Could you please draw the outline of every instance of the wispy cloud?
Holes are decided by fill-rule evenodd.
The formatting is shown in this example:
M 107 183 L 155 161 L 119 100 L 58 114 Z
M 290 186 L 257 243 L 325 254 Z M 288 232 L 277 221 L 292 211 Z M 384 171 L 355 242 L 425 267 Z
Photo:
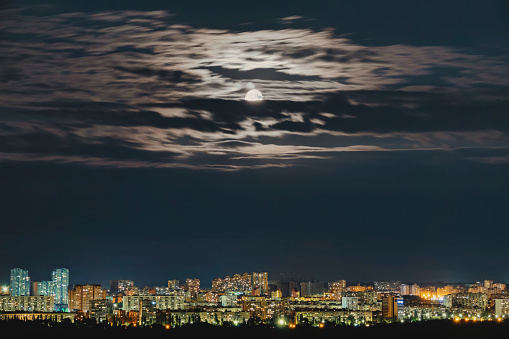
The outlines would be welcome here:
M 332 30 L 288 29 L 286 23 L 304 19 L 298 16 L 283 18 L 280 30 L 234 31 L 192 27 L 178 23 L 172 14 L 164 11 L 148 12 L 128 11 L 29 15 L 27 10 L 9 10 L 2 20 L 0 87 L 1 114 L 0 119 L 1 158 L 5 161 L 43 161 L 76 162 L 89 165 L 209 168 L 224 170 L 298 165 L 303 160 L 328 161 L 345 152 L 382 152 L 404 150 L 448 150 L 468 147 L 489 149 L 507 144 L 509 101 L 508 56 L 486 56 L 475 52 L 439 46 L 422 47 L 399 45 L 369 47 L 335 34 Z M 266 101 L 253 105 L 242 100 L 245 92 L 255 87 L 262 91 Z

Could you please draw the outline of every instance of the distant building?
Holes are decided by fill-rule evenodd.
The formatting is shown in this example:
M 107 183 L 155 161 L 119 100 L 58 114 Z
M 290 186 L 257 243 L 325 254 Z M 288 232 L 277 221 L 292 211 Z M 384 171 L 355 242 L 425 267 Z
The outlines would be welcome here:
M 420 296 L 420 286 L 416 284 L 415 284 L 410 287 L 410 295 L 416 296 Z
M 78 311 L 76 310 L 87 312 L 91 310 L 91 302 L 95 300 L 102 299 L 106 299 L 106 291 L 101 289 L 101 285 L 97 284 L 80 284 L 78 285 L 74 285 L 74 289 L 70 291 L 69 296 L 69 309 L 74 311 Z
M 509 315 L 509 299 L 495 299 L 495 315 L 497 318 L 504 317 Z
M 237 295 L 231 294 L 229 295 L 223 295 L 219 296 L 219 299 L 222 307 L 234 307 L 238 306 L 238 300 Z
M 151 295 L 138 296 L 123 296 L 123 310 L 127 312 L 136 311 L 140 311 L 140 305 L 148 304 L 152 305 L 153 309 L 165 310 L 169 309 L 174 310 L 182 309 L 184 304 L 184 296 L 180 295 L 159 296 Z
M 341 301 L 342 303 L 342 307 L 343 309 L 354 310 L 358 310 L 359 300 L 359 299 L 360 298 L 356 297 L 344 296 L 346 297 L 342 297 Z
M 171 290 L 178 290 L 180 288 L 179 284 L 179 280 L 169 280 L 168 283 L 168 288 Z
M 10 276 L 10 296 L 30 296 L 30 278 L 28 275 L 28 270 L 23 269 L 19 268 L 12 268 Z
M 35 281 L 31 283 L 32 287 L 32 294 L 35 296 L 49 296 L 53 295 L 53 289 L 54 291 L 53 285 L 53 281 L 45 281 L 35 282 Z
M 54 296 L 0 296 L 0 312 L 54 312 Z
M 374 284 L 375 290 L 381 292 L 393 292 L 400 293 L 401 283 L 400 281 L 375 281 Z
M 444 306 L 449 308 L 452 307 L 457 307 L 469 309 L 479 309 L 486 310 L 488 303 L 488 296 L 484 293 L 455 293 L 457 294 L 452 294 L 444 296 Z
M 129 288 L 133 287 L 134 286 L 134 282 L 130 280 L 110 280 L 110 292 L 116 294 L 120 293 L 125 295 Z
M 305 297 L 314 296 L 321 296 L 326 292 L 328 288 L 328 284 L 326 282 L 320 281 L 311 281 L 307 282 L 302 282 L 300 285 L 301 296 Z
M 282 296 L 281 290 L 277 290 L 272 292 L 271 293 L 271 298 L 274 299 L 278 299 L 279 297 L 279 300 Z
M 398 307 L 396 298 L 394 296 L 390 296 L 382 299 L 382 314 L 383 318 L 388 319 L 393 319 L 397 318 L 398 311 Z
M 410 292 L 410 286 L 406 284 L 402 284 L 400 289 L 400 293 L 403 297 L 404 296 L 412 294 Z
M 248 292 L 252 290 L 252 276 L 246 272 L 241 275 L 236 273 L 233 277 L 227 276 L 221 278 L 217 278 L 212 281 L 212 291 L 221 293 L 225 293 L 231 291 L 241 291 Z
M 200 291 L 200 280 L 198 279 L 192 279 L 188 278 L 187 280 L 186 278 L 186 287 L 191 296 L 192 297 L 196 297 Z
M 97 323 L 101 323 L 106 321 L 107 319 L 108 307 L 108 301 L 105 299 L 98 299 L 90 301 L 90 318 L 91 318 L 95 319 Z
M 55 311 L 63 311 L 68 309 L 68 301 L 69 279 L 69 270 L 66 268 L 56 268 L 52 273 L 52 294 L 55 298 L 54 303 L 55 301 Z
M 260 290 L 260 294 L 264 295 L 268 294 L 268 273 L 266 272 L 253 272 L 252 277 L 252 289 L 258 288 Z
M 337 281 L 328 283 L 328 288 L 330 292 L 337 292 L 341 293 L 346 291 L 346 280 L 339 280 Z

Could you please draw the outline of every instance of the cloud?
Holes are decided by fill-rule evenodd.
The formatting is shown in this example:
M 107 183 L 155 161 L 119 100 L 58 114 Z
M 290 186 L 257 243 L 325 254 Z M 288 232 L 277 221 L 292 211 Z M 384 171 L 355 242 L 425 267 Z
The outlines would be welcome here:
M 344 156 L 344 152 L 384 153 L 400 151 L 446 151 L 470 148 L 490 150 L 507 144 L 509 100 L 508 64 L 506 55 L 489 56 L 445 46 L 411 46 L 407 45 L 365 46 L 325 29 L 288 28 L 287 24 L 305 19 L 297 16 L 282 18 L 281 29 L 233 31 L 182 25 L 172 14 L 163 11 L 149 12 L 127 11 L 52 14 L 46 10 L 36 15 L 22 9 L 4 14 L 0 79 L 0 133 L 2 158 L 9 159 L 66 160 L 89 164 L 126 165 L 229 169 L 295 166 L 305 161 L 325 162 Z M 242 101 L 247 90 L 254 87 L 262 91 L 266 100 L 255 104 Z M 460 153 L 467 159 L 482 158 Z

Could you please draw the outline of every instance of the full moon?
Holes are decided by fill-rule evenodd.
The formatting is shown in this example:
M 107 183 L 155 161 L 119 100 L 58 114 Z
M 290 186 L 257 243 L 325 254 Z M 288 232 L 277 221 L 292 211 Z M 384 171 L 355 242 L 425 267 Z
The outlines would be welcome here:
M 259 101 L 263 100 L 263 96 L 261 92 L 259 90 L 253 89 L 252 88 L 245 96 L 245 100 L 248 101 Z

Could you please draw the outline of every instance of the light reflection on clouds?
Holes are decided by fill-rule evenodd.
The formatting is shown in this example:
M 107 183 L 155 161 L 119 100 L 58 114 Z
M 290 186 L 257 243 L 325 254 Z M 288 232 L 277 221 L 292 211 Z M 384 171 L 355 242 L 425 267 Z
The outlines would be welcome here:
M 507 131 L 502 124 L 507 95 L 509 66 L 505 57 L 492 57 L 442 46 L 421 47 L 401 45 L 367 47 L 335 34 L 333 30 L 289 29 L 285 24 L 303 17 L 282 18 L 280 30 L 236 31 L 200 28 L 179 24 L 172 14 L 163 11 L 149 12 L 123 11 L 96 13 L 69 13 L 32 17 L 23 10 L 11 10 L 3 15 L 1 48 L 3 69 L 0 73 L 0 98 L 5 114 L 0 123 L 0 138 L 8 138 L 15 129 L 18 145 L 1 149 L 3 161 L 62 161 L 113 166 L 156 166 L 229 169 L 296 165 L 300 159 L 329 159 L 343 152 L 442 149 L 469 147 L 488 148 L 499 147 L 507 141 Z M 268 103 L 261 114 L 228 103 L 241 101 L 247 91 L 253 88 L 261 89 Z M 106 139 L 112 148 L 111 154 L 93 156 L 80 153 L 80 145 L 102 144 Z M 59 139 L 68 148 L 64 154 L 50 142 L 34 154 L 34 135 L 42 135 L 49 140 Z M 120 145 L 124 148 L 152 154 L 146 157 L 138 152 L 125 159 L 116 159 L 114 148 Z M 330 136 L 350 140 L 351 144 L 339 147 L 330 143 Z M 243 146 L 224 147 L 219 142 L 227 140 L 245 141 Z M 309 147 L 304 138 L 312 138 L 320 147 Z M 484 120 L 478 128 L 468 122 L 474 119 Z M 245 159 L 263 159 L 265 163 L 247 163 Z M 466 100 L 464 108 L 470 118 L 462 117 L 462 100 Z M 196 104 L 196 99 L 211 101 Z M 502 107 L 492 104 L 503 101 Z

